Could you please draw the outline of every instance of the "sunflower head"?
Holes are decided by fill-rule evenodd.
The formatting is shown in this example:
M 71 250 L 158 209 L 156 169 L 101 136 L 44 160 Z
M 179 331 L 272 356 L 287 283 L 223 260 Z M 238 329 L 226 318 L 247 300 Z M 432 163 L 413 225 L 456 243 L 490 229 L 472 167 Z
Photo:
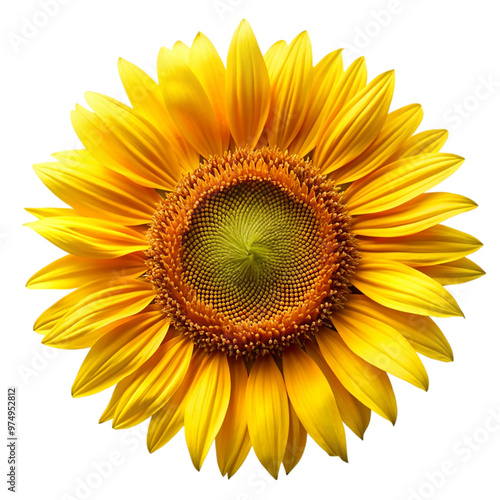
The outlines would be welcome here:
M 332 181 L 320 175 L 317 168 L 297 155 L 288 155 L 275 148 L 264 147 L 257 150 L 241 149 L 225 153 L 223 157 L 212 156 L 184 178 L 172 192 L 159 204 L 148 233 L 150 245 L 147 276 L 157 293 L 157 301 L 179 330 L 189 333 L 195 345 L 210 351 L 217 348 L 231 356 L 253 357 L 272 353 L 280 355 L 284 348 L 312 337 L 325 319 L 342 306 L 349 292 L 349 279 L 356 261 L 355 241 L 349 230 L 349 219 L 337 188 Z
M 194 467 L 200 468 L 214 440 L 221 474 L 234 475 L 252 448 L 260 461 L 275 478 L 282 464 L 288 474 L 301 458 L 308 435 L 329 454 L 347 460 L 344 424 L 362 438 L 373 412 L 394 423 L 398 410 L 388 373 L 426 390 L 429 378 L 417 353 L 444 361 L 452 361 L 451 346 L 430 316 L 460 316 L 462 310 L 444 286 L 478 278 L 484 272 L 466 257 L 482 245 L 474 237 L 440 223 L 477 206 L 461 195 L 427 191 L 458 169 L 464 159 L 441 151 L 448 133 L 440 129 L 415 133 L 423 116 L 416 103 L 390 111 L 395 72 L 387 71 L 369 82 L 363 57 L 344 69 L 340 51 L 333 52 L 313 66 L 311 45 L 306 31 L 289 43 L 279 41 L 262 54 L 249 24 L 244 20 L 233 35 L 226 66 L 209 40 L 200 33 L 189 47 L 179 42 L 171 49 L 160 49 L 157 82 L 128 61 L 119 60 L 119 73 L 132 106 L 92 92 L 85 95 L 92 111 L 78 105 L 72 113 L 73 126 L 85 148 L 55 154 L 56 161 L 35 166 L 38 176 L 68 207 L 28 210 L 39 219 L 27 224 L 69 254 L 33 275 L 28 287 L 74 289 L 40 316 L 34 326 L 45 344 L 68 349 L 90 348 L 73 386 L 73 396 L 85 396 L 117 385 L 100 421 L 112 420 L 115 428 L 131 427 L 151 417 L 147 440 L 150 452 L 164 446 L 183 426 Z

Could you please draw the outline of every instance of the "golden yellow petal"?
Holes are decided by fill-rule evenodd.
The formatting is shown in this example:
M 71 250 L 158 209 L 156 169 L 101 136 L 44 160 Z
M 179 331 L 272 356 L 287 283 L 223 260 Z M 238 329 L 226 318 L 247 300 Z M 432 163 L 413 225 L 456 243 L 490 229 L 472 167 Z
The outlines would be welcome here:
M 327 129 L 322 133 L 314 154 L 314 161 L 320 167 L 322 174 L 328 174 L 343 166 L 361 154 L 372 142 L 380 131 L 386 119 L 394 88 L 394 71 L 389 71 L 375 78 L 370 84 L 360 91 L 343 107 Z
M 167 403 L 180 386 L 187 372 L 191 359 L 193 347 L 193 343 L 187 336 L 179 335 L 162 344 L 152 356 L 131 376 L 114 412 L 113 427 L 120 429 L 134 426 L 145 420 Z
M 360 57 L 353 62 L 340 76 L 339 80 L 334 87 L 328 94 L 327 100 L 325 101 L 324 110 L 322 114 L 323 118 L 319 133 L 316 139 L 316 143 L 326 132 L 342 108 L 362 90 L 367 85 L 367 71 L 365 57 Z
M 300 347 L 292 346 L 283 351 L 283 373 L 289 398 L 299 419 L 309 435 L 330 455 L 337 455 L 347 462 L 347 452 L 344 427 L 333 393 L 327 380 L 316 363 Z
M 226 70 L 222 61 L 211 41 L 202 33 L 198 33 L 194 40 L 190 53 L 189 60 L 189 66 L 203 87 L 213 107 L 218 123 L 223 149 L 228 149 L 230 134 L 227 122 L 225 108 L 225 90 Z
M 372 214 L 353 216 L 351 227 L 352 231 L 358 235 L 378 237 L 396 237 L 405 236 L 425 230 L 451 217 L 476 208 L 477 204 L 473 201 L 463 196 L 449 193 L 424 193 L 407 202 L 388 210 Z
M 343 341 L 338 333 L 323 327 L 316 336 L 317 341 L 322 354 L 329 366 L 345 388 L 358 400 L 369 408 L 394 424 L 397 417 L 397 406 L 392 386 L 386 372 L 368 363 L 352 352 Z
M 360 251 L 366 254 L 368 259 L 384 259 L 403 263 L 413 267 L 435 265 L 459 259 L 476 251 L 481 248 L 482 243 L 471 235 L 443 225 L 437 225 L 418 233 L 406 236 L 387 238 L 359 237 L 358 242 Z
M 456 316 L 464 316 L 454 298 L 445 288 L 424 274 L 404 264 L 384 260 L 363 258 L 357 266 L 355 274 L 351 279 L 351 283 L 371 299 L 387 307 L 401 311 L 422 315 L 443 317 Z
M 396 152 L 393 159 L 395 160 L 428 153 L 438 153 L 444 145 L 448 137 L 448 131 L 443 129 L 437 129 L 422 132 L 413 136 L 404 143 L 400 150 Z
M 147 249 L 149 245 L 143 233 L 131 228 L 106 220 L 87 217 L 76 216 L 72 217 L 47 217 L 24 225 L 30 227 L 53 244 L 67 252 L 82 257 L 100 259 L 106 259 L 118 257 L 134 252 Z
M 389 326 L 404 336 L 416 351 L 429 357 L 443 361 L 453 361 L 453 352 L 448 342 L 439 328 L 430 317 L 410 314 L 390 309 L 379 304 L 364 296 L 361 296 L 356 299 L 366 310 L 370 317 Z
M 268 49 L 264 55 L 264 59 L 266 64 L 270 80 L 274 80 L 279 72 L 281 68 L 284 63 L 287 53 L 288 45 L 284 40 L 281 40 L 276 42 Z
M 121 80 L 131 103 L 135 111 L 152 123 L 156 129 L 164 135 L 167 141 L 172 147 L 178 160 L 179 166 L 179 171 L 173 174 L 175 178 L 180 178 L 181 173 L 190 171 L 198 165 L 199 161 L 199 154 L 186 140 L 180 132 L 167 110 L 158 84 L 143 71 L 139 68 L 126 60 L 120 58 L 118 65 Z
M 285 151 L 300 129 L 304 120 L 309 100 L 313 76 L 312 53 L 311 43 L 307 32 L 303 32 L 295 38 L 287 49 L 284 61 L 274 78 L 270 78 L 271 92 L 271 102 L 269 115 L 265 126 L 267 134 L 269 145 L 278 147 Z
M 231 395 L 225 418 L 220 430 L 216 437 L 216 444 L 217 460 L 220 471 L 224 477 L 227 473 L 229 478 L 237 471 L 250 451 L 251 445 L 247 427 L 247 420 L 245 414 L 245 399 L 248 376 L 245 364 L 242 359 L 236 359 L 228 358 L 231 377 Z
M 116 278 L 111 281 L 107 280 L 90 283 L 79 288 L 74 294 L 79 299 L 54 326 L 44 338 L 43 343 L 54 347 L 75 349 L 80 347 L 79 343 L 83 342 L 82 348 L 88 346 L 88 336 L 92 336 L 98 329 L 117 320 L 135 315 L 141 311 L 152 302 L 156 295 L 149 283 L 139 280 L 123 278 Z M 156 315 L 159 321 L 166 321 L 156 310 Z
M 289 401 L 289 415 L 290 419 L 288 439 L 283 461 L 283 465 L 287 474 L 289 474 L 299 462 L 305 449 L 307 438 L 307 433 L 296 414 L 291 403 Z
M 270 105 L 270 86 L 268 73 L 265 62 L 252 30 L 248 22 L 243 20 L 235 32 L 228 53 L 225 92 L 225 105 L 227 118 L 230 130 L 236 146 L 246 146 L 255 147 L 260 137 L 267 119 Z
M 485 271 L 475 263 L 466 258 L 462 258 L 455 261 L 448 262 L 438 265 L 419 268 L 417 269 L 435 280 L 442 285 L 451 285 L 464 283 L 478 278 L 484 275 Z
M 362 154 L 330 175 L 339 184 L 351 182 L 360 178 L 368 174 L 377 168 L 385 164 L 389 159 L 415 131 L 419 125 L 423 117 L 423 112 L 421 106 L 417 104 L 412 104 L 394 111 L 388 115 L 381 130 L 375 139 Z
M 230 479 L 239 469 L 244 462 L 248 455 L 251 449 L 251 443 L 248 428 L 245 433 L 244 439 L 237 452 L 234 460 L 230 466 L 227 472 L 227 478 Z
M 71 113 L 72 124 L 78 136 L 88 151 L 102 164 L 129 178 L 138 184 L 148 187 L 163 189 L 171 189 L 175 186 L 179 170 L 172 148 L 161 134 L 147 121 L 130 108 L 111 98 L 97 94 L 88 92 L 86 98 L 90 105 L 96 112 L 95 114 L 78 105 Z
M 152 453 L 160 448 L 170 441 L 183 426 L 187 397 L 191 390 L 201 366 L 209 359 L 204 351 L 200 350 L 195 350 L 187 373 L 183 381 L 178 389 L 168 402 L 152 416 L 148 429 L 147 440 L 148 450 Z
M 125 90 L 134 110 L 148 120 L 161 132 L 165 132 L 168 121 L 168 114 L 158 85 L 150 76 L 137 66 L 125 59 L 119 58 L 118 67 L 120 77 Z
M 313 69 L 313 76 L 309 102 L 306 107 L 304 120 L 298 133 L 288 148 L 289 152 L 303 156 L 310 152 L 316 146 L 320 131 L 323 129 L 326 119 L 332 119 L 332 106 L 335 102 L 332 96 L 338 88 L 337 84 L 343 73 L 342 63 L 341 50 L 337 50 L 324 57 Z
M 272 356 L 262 356 L 257 358 L 251 369 L 247 385 L 246 398 L 246 411 L 249 434 L 257 458 L 273 477 L 277 479 L 280 466 L 283 459 L 288 438 L 289 422 L 288 399 L 285 384 L 281 373 Z
M 335 312 L 332 316 L 332 323 L 348 347 L 356 354 L 367 362 L 420 388 L 427 390 L 429 382 L 426 371 L 420 359 L 408 341 L 392 326 L 378 317 L 371 309 L 372 301 L 363 295 L 353 294 L 349 298 L 343 309 Z
M 111 279 L 119 277 L 129 277 L 134 278 L 138 277 L 146 272 L 145 259 L 146 258 L 143 252 L 136 252 L 124 256 L 111 259 L 93 259 L 71 255 L 67 255 L 57 260 L 46 266 L 32 276 L 28 281 L 26 287 L 33 289 L 69 289 L 76 288 L 91 282 L 101 280 L 106 278 Z
M 211 354 L 206 354 L 210 358 L 200 369 L 187 400 L 185 412 L 185 431 L 186 441 L 193 464 L 199 471 L 213 442 L 222 425 L 229 403 L 231 392 L 231 377 L 226 354 L 218 350 Z
M 191 50 L 184 42 L 180 41 L 176 41 L 173 46 L 172 48 L 172 52 L 185 63 L 189 65 Z
M 161 199 L 156 191 L 136 184 L 110 169 L 99 165 L 91 166 L 87 164 L 72 162 L 69 166 L 62 161 L 34 165 L 35 171 L 44 184 L 60 199 L 75 209 L 82 215 L 93 217 L 102 218 L 126 225 L 136 225 L 150 223 L 156 205 Z
M 214 109 L 202 85 L 190 67 L 171 50 L 162 47 L 158 57 L 158 72 L 160 88 L 168 111 L 179 130 L 193 148 L 202 155 L 207 157 L 213 154 L 222 154 L 225 148 Z
M 27 212 L 39 219 L 54 217 L 72 217 L 80 215 L 76 210 L 70 208 L 48 207 L 48 208 L 45 207 L 41 208 L 24 208 Z
M 63 297 L 43 312 L 36 320 L 34 326 L 34 331 L 42 335 L 47 335 L 65 314 L 86 296 L 77 290 L 76 290 Z M 97 284 L 98 288 L 103 285 Z
M 132 374 L 122 379 L 115 387 L 109 402 L 107 406 L 99 419 L 99 423 L 103 423 L 109 420 L 113 419 L 118 403 L 123 394 L 127 388 L 129 382 L 134 378 L 134 372 Z
M 249 453 L 252 448 L 252 444 L 250 441 L 250 435 L 247 428 L 245 433 L 245 437 L 243 438 L 243 442 L 240 447 L 236 451 L 236 455 L 227 472 L 227 478 L 230 480 L 243 464 Z
M 73 150 L 66 150 L 57 152 L 52 154 L 55 159 L 68 165 L 76 165 L 81 164 L 88 165 L 92 167 L 98 166 L 100 165 L 99 161 L 94 158 L 87 149 L 75 149 Z
M 350 215 L 369 214 L 390 209 L 400 205 L 412 199 L 445 179 L 459 168 L 464 159 L 456 155 L 434 153 L 432 154 L 424 154 L 399 160 L 383 167 L 360 179 L 351 184 L 344 194 L 344 199 L 347 203 Z
M 363 439 L 364 434 L 369 424 L 371 416 L 371 410 L 349 393 L 336 376 L 326 362 L 318 346 L 313 341 L 307 341 L 305 346 L 307 352 L 322 371 L 329 383 L 335 398 L 342 419 L 349 428 L 361 439 Z
M 91 349 L 87 355 L 78 373 L 72 388 L 72 396 L 79 397 L 94 394 L 113 385 L 139 368 L 156 350 L 169 329 L 169 323 L 161 312 L 153 309 L 141 312 L 132 316 L 130 320 L 103 336 Z

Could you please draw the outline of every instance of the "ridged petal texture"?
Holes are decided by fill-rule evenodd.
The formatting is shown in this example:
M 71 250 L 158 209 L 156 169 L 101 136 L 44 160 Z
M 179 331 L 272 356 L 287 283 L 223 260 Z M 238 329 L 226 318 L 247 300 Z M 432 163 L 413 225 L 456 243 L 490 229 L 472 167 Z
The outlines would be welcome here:
M 433 318 L 464 315 L 447 285 L 466 283 L 485 274 L 469 257 L 483 246 L 477 238 L 445 224 L 448 219 L 478 207 L 469 197 L 434 189 L 464 163 L 461 157 L 442 150 L 449 133 L 441 129 L 417 131 L 424 115 L 420 103 L 391 107 L 395 83 L 394 70 L 369 79 L 363 56 L 344 68 L 341 50 L 333 51 L 314 64 L 311 42 L 307 31 L 262 50 L 249 23 L 244 19 L 235 31 L 225 60 L 206 36 L 199 32 L 190 46 L 180 41 L 159 51 L 156 77 L 123 59 L 118 60 L 118 70 L 129 104 L 91 91 L 85 95 L 89 109 L 78 104 L 71 114 L 72 125 L 84 148 L 54 153 L 53 160 L 33 166 L 41 182 L 62 202 L 49 207 L 25 209 L 37 219 L 26 224 L 65 253 L 32 275 L 27 284 L 30 289 L 61 289 L 69 292 L 40 315 L 33 326 L 45 345 L 63 349 L 89 349 L 72 387 L 73 397 L 86 396 L 116 386 L 99 422 L 112 421 L 112 428 L 126 429 L 150 419 L 146 442 L 151 453 L 169 442 L 183 428 L 193 466 L 200 469 L 213 445 L 221 475 L 232 478 L 252 451 L 272 477 L 277 478 L 281 467 L 289 474 L 303 457 L 308 435 L 312 444 L 347 461 L 346 427 L 362 440 L 373 415 L 396 423 L 397 405 L 390 377 L 397 377 L 426 391 L 430 382 L 421 356 L 447 362 L 454 360 L 452 348 Z M 211 269 L 192 272 L 182 251 L 179 263 L 168 267 L 163 253 L 158 260 L 166 265 L 163 289 L 151 264 L 155 236 L 169 252 L 188 241 L 183 232 L 204 200 L 187 209 L 180 203 L 166 214 L 161 211 L 166 201 L 187 198 L 191 187 L 210 186 L 210 197 L 228 188 L 252 167 L 253 183 L 279 172 L 279 183 L 294 186 L 294 194 L 313 211 L 330 204 L 336 215 L 345 214 L 346 224 L 333 222 L 322 238 L 330 242 L 332 274 L 350 260 L 348 271 L 324 278 L 339 285 L 330 296 L 319 286 L 309 291 L 297 271 L 296 288 L 321 307 L 311 315 L 302 303 L 293 329 L 281 331 L 281 323 L 249 339 L 249 329 L 236 339 L 234 318 L 223 324 L 225 337 L 212 329 L 212 319 L 224 317 L 211 302 L 216 290 L 195 318 L 209 339 L 202 344 L 189 314 L 200 305 L 197 294 L 189 288 L 183 310 L 176 297 L 186 291 L 172 279 L 179 274 L 199 282 L 211 280 Z M 274 210 L 267 206 L 256 209 L 260 217 L 252 231 L 230 225 L 224 211 L 212 218 L 225 226 L 224 243 L 230 249 L 235 234 L 244 233 L 246 246 L 237 256 L 251 268 L 266 264 L 258 260 L 281 255 L 251 240 Z M 285 166 L 259 164 L 254 155 L 269 147 L 286 158 Z M 307 264 L 306 243 L 286 246 L 299 269 Z M 239 178 L 229 181 L 225 160 L 240 157 Z M 347 235 L 353 243 L 351 258 L 342 249 Z M 329 187 L 340 190 L 334 203 L 325 195 Z M 198 265 L 213 266 L 216 259 L 192 259 Z M 313 325 L 306 336 L 295 337 L 296 330 Z M 299 162 L 308 167 L 292 171 L 290 164 Z M 248 274 L 243 286 L 252 289 L 252 276 Z M 342 295 L 333 309 L 327 301 Z M 209 228 L 202 216 L 199 231 Z M 264 346 L 255 352 L 253 342 Z
M 286 386 L 279 368 L 271 357 L 267 356 L 258 358 L 252 367 L 247 384 L 246 397 L 246 411 L 248 427 L 251 441 L 258 459 L 273 477 L 277 479 L 279 468 L 284 457 L 288 439 L 289 419 L 289 412 Z

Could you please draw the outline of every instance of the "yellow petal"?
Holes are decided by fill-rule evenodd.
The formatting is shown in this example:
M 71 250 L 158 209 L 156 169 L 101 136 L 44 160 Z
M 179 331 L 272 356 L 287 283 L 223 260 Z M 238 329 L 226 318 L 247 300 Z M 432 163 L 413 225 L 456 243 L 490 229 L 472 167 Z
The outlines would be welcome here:
M 281 40 L 276 42 L 268 49 L 264 55 L 264 59 L 266 64 L 270 80 L 274 80 L 279 72 L 281 67 L 284 63 L 287 53 L 288 45 L 284 40 Z
M 136 225 L 149 223 L 155 210 L 156 204 L 162 200 L 155 190 L 135 184 L 121 175 L 101 165 L 92 166 L 82 163 L 72 162 L 70 166 L 60 162 L 52 162 L 33 166 L 35 171 L 45 185 L 59 198 L 82 214 L 92 217 L 102 218 L 126 225 Z
M 463 162 L 464 158 L 451 154 L 444 154 L 435 153 L 415 156 L 400 160 L 385 166 L 354 182 L 347 190 L 344 195 L 350 215 L 367 214 L 387 210 L 400 205 L 412 199 L 442 181 L 458 169 Z
M 73 165 L 84 164 L 93 167 L 100 165 L 100 163 L 85 149 L 76 149 L 72 150 L 66 150 L 57 152 L 52 154 L 55 159 L 68 165 Z
M 337 455 L 347 462 L 347 452 L 344 427 L 333 393 L 327 380 L 316 363 L 299 347 L 291 346 L 283 354 L 283 372 L 289 398 L 298 417 L 309 435 L 330 455 Z
M 351 283 L 355 286 L 364 294 L 375 301 L 387 307 L 401 311 L 422 315 L 443 317 L 456 316 L 464 316 L 455 300 L 447 290 L 431 278 L 407 265 L 396 262 L 363 258 L 358 264 L 354 275 L 351 279 Z
M 331 175 L 338 184 L 354 181 L 368 174 L 388 161 L 388 160 L 415 131 L 423 118 L 423 112 L 421 106 L 417 104 L 412 104 L 394 111 L 388 115 L 381 130 L 375 139 L 362 154 L 341 168 L 333 172 Z
M 336 376 L 347 390 L 362 403 L 372 410 L 390 421 L 394 424 L 397 417 L 397 406 L 391 383 L 386 373 L 360 358 L 349 349 L 337 333 L 326 328 L 322 328 L 316 336 L 319 347 L 324 358 Z
M 371 411 L 350 393 L 346 389 L 341 383 L 326 362 L 317 345 L 309 340 L 306 344 L 306 351 L 322 371 L 329 383 L 335 398 L 342 419 L 349 428 L 361 439 L 363 439 L 364 434 L 369 424 L 371 416 Z
M 72 217 L 49 217 L 25 224 L 55 245 L 67 252 L 81 257 L 101 259 L 106 259 L 118 257 L 137 251 L 146 250 L 149 246 L 144 234 L 131 228 L 107 220 L 77 216 Z
M 50 343 L 49 336 L 57 323 L 71 310 L 75 308 L 78 304 L 83 303 L 88 295 L 102 290 L 108 286 L 110 282 L 108 280 L 104 281 L 97 281 L 83 285 L 78 289 L 65 296 L 50 307 L 37 319 L 34 325 L 34 330 L 38 333 L 45 336 L 43 343 Z M 106 333 L 113 327 L 124 321 L 123 317 L 106 325 L 104 325 L 94 330 L 88 330 L 70 338 L 67 337 L 56 347 L 68 349 L 77 349 L 91 347 L 100 337 Z
M 270 112 L 265 126 L 270 147 L 276 146 L 283 150 L 287 148 L 298 132 L 303 122 L 308 105 L 313 75 L 311 43 L 307 32 L 303 32 L 295 38 L 287 49 L 284 61 L 276 75 L 270 80 L 271 88 L 271 99 Z
M 118 65 L 119 75 L 125 90 L 134 110 L 145 118 L 150 122 L 159 130 L 164 132 L 167 126 L 168 120 L 168 114 L 158 84 L 140 68 L 127 60 L 119 58 Z
M 307 433 L 304 427 L 299 420 L 295 412 L 291 403 L 289 401 L 289 431 L 287 445 L 283 459 L 283 463 L 286 473 L 289 474 L 299 462 L 304 452 L 307 439 Z
M 172 189 L 175 185 L 179 169 L 172 149 L 163 136 L 148 122 L 130 108 L 108 97 L 93 93 L 86 93 L 86 98 L 92 108 L 96 110 L 95 114 L 78 105 L 71 113 L 71 119 L 75 131 L 87 150 L 104 165 L 129 178 L 138 184 L 148 187 L 163 189 Z
M 126 377 L 119 382 L 115 387 L 109 402 L 107 406 L 99 419 L 99 423 L 103 423 L 109 420 L 113 419 L 118 403 L 120 399 L 127 387 L 130 380 L 132 380 L 134 373 Z
M 111 279 L 119 277 L 130 277 L 134 278 L 138 277 L 146 272 L 145 260 L 146 258 L 143 252 L 138 252 L 111 259 L 92 259 L 71 255 L 67 255 L 51 263 L 33 275 L 28 281 L 26 286 L 31 289 L 67 289 L 76 288 L 85 284 L 103 279 L 107 276 Z
M 225 94 L 225 103 L 226 113 L 230 130 L 236 145 L 243 147 L 248 145 L 253 149 L 260 137 L 267 119 L 270 105 L 270 86 L 268 73 L 265 62 L 252 30 L 248 22 L 243 20 L 235 32 L 228 53 Z
M 362 237 L 358 238 L 359 250 L 366 254 L 368 259 L 384 259 L 403 263 L 413 267 L 434 265 L 450 261 L 457 260 L 478 250 L 483 245 L 480 241 L 468 234 L 443 225 L 437 225 L 413 235 L 390 238 L 380 238 Z
M 438 153 L 444 145 L 448 137 L 448 131 L 443 129 L 437 129 L 422 132 L 413 136 L 404 143 L 400 150 L 396 152 L 394 159 L 400 159 L 427 153 Z
M 247 420 L 245 414 L 245 398 L 248 376 L 245 364 L 241 359 L 228 359 L 231 377 L 231 395 L 225 418 L 220 430 L 216 437 L 216 448 L 218 465 L 222 475 L 230 477 L 237 471 L 245 459 L 251 447 L 247 426 Z
M 288 397 L 282 375 L 274 360 L 271 356 L 262 356 L 257 358 L 251 369 L 247 385 L 246 398 L 246 412 L 249 432 L 251 441 L 258 459 L 273 477 L 277 479 L 280 466 L 283 459 L 288 438 L 289 424 Z
M 155 297 L 155 293 L 149 283 L 138 280 L 122 278 L 117 278 L 112 281 L 106 280 L 82 286 L 74 293 L 79 300 L 73 305 L 44 338 L 43 343 L 54 347 L 75 349 L 79 347 L 79 341 L 85 342 L 81 347 L 86 347 L 88 341 L 87 337 L 100 328 L 117 320 L 131 316 L 143 310 Z
M 237 451 L 234 461 L 228 470 L 227 474 L 227 478 L 230 479 L 239 469 L 244 462 L 248 455 L 251 449 L 251 443 L 248 428 L 245 434 L 243 443 L 242 443 Z
M 66 313 L 85 296 L 76 290 L 63 297 L 43 312 L 34 323 L 34 331 L 42 335 L 46 336 Z
M 201 368 L 198 374 L 192 390 L 189 394 L 185 411 L 185 431 L 186 441 L 193 464 L 199 471 L 213 442 L 222 425 L 229 403 L 231 391 L 231 378 L 226 354 L 219 351 L 209 354 L 209 360 Z
M 214 109 L 202 85 L 190 67 L 171 50 L 162 47 L 158 57 L 158 71 L 160 88 L 168 111 L 179 130 L 195 150 L 205 157 L 215 154 L 222 154 L 225 149 Z
M 340 77 L 333 89 L 329 92 L 327 100 L 325 101 L 324 110 L 322 114 L 324 118 L 322 122 L 317 141 L 324 135 L 342 108 L 362 90 L 367 85 L 367 71 L 365 59 L 363 56 L 354 61 Z
M 124 323 L 101 338 L 91 349 L 87 355 L 79 371 L 72 389 L 72 396 L 79 397 L 94 394 L 113 385 L 136 370 L 156 351 L 169 328 L 169 323 L 163 313 L 153 309 L 133 315 L 128 322 Z
M 380 131 L 386 119 L 394 88 L 394 71 L 389 71 L 377 77 L 367 86 L 356 94 L 340 111 L 336 117 L 320 138 L 314 154 L 314 161 L 320 167 L 322 174 L 327 174 L 343 166 L 361 154 L 375 138 Z
M 162 344 L 154 354 L 137 370 L 127 382 L 127 386 L 121 397 L 114 413 L 113 427 L 118 429 L 130 427 L 139 424 L 157 411 L 167 403 L 180 386 L 187 372 L 191 359 L 193 344 L 190 338 L 183 335 L 179 335 Z
M 194 353 L 187 373 L 183 381 L 178 389 L 168 402 L 152 416 L 148 429 L 147 442 L 148 450 L 152 453 L 166 444 L 182 427 L 184 423 L 184 417 L 187 399 L 201 366 L 209 359 L 204 351 L 197 349 Z
M 180 41 L 176 41 L 178 42 L 175 42 L 172 48 L 172 52 L 184 62 L 188 65 L 190 60 L 191 49 L 184 43 Z
M 40 219 L 51 217 L 73 217 L 80 214 L 76 211 L 74 209 L 68 208 L 49 207 L 49 208 L 44 207 L 42 208 L 25 208 L 26 211 L 37 218 Z
M 448 193 L 434 193 L 424 193 L 401 205 L 379 213 L 353 216 L 351 230 L 358 235 L 380 237 L 396 237 L 410 235 L 427 229 L 451 217 L 476 208 L 477 204 L 464 196 Z
M 398 332 L 406 338 L 416 351 L 429 357 L 443 361 L 453 361 L 453 355 L 451 347 L 439 328 L 432 319 L 426 316 L 415 315 L 393 310 L 385 307 L 375 302 L 364 296 L 356 296 L 356 300 L 358 308 L 364 308 L 364 311 L 372 318 L 378 322 L 382 322 Z
M 486 273 L 478 265 L 466 258 L 462 258 L 455 261 L 443 263 L 443 264 L 419 268 L 417 269 L 443 285 L 451 285 L 464 283 L 478 278 L 484 275 Z
M 152 123 L 154 127 L 164 135 L 167 141 L 172 147 L 178 160 L 179 166 L 179 172 L 173 176 L 177 178 L 180 177 L 181 172 L 188 172 L 195 168 L 199 162 L 199 154 L 187 142 L 172 119 L 167 110 L 158 84 L 143 71 L 132 63 L 120 58 L 118 64 L 119 74 L 130 101 L 135 111 Z
M 372 301 L 364 296 L 352 294 L 349 298 L 343 309 L 335 312 L 332 316 L 332 323 L 346 344 L 353 352 L 366 361 L 379 368 L 427 391 L 429 382 L 426 371 L 420 359 L 409 343 L 396 329 L 372 312 Z
M 215 113 L 218 123 L 223 149 L 227 149 L 230 135 L 225 112 L 225 88 L 226 70 L 222 61 L 211 41 L 202 33 L 198 33 L 194 40 L 189 57 L 189 66 L 203 87 L 210 101 Z
M 331 118 L 332 106 L 328 106 L 327 102 L 335 92 L 339 80 L 343 72 L 342 63 L 341 50 L 337 50 L 324 57 L 313 69 L 313 77 L 309 103 L 307 105 L 304 120 L 298 133 L 288 148 L 289 152 L 300 156 L 304 156 L 312 150 L 316 146 L 320 131 L 323 129 L 326 119 Z

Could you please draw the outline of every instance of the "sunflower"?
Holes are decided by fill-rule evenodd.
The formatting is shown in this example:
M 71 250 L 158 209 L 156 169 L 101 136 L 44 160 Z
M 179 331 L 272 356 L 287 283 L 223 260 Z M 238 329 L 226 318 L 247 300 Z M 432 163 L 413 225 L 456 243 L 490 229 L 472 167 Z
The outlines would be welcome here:
M 440 223 L 477 206 L 472 200 L 452 193 L 425 192 L 456 171 L 464 159 L 440 151 L 448 135 L 444 129 L 415 133 L 423 116 L 417 103 L 389 112 L 394 86 L 394 71 L 388 71 L 369 82 L 363 57 L 344 70 L 340 50 L 330 53 L 314 66 L 309 36 L 304 31 L 289 44 L 279 40 L 263 56 L 248 22 L 242 21 L 232 38 L 226 67 L 211 42 L 199 33 L 190 48 L 180 42 L 159 51 L 157 83 L 136 66 L 120 59 L 117 67 L 131 106 L 92 92 L 85 96 L 92 111 L 78 105 L 72 113 L 72 124 L 85 149 L 56 153 L 55 161 L 34 166 L 42 182 L 69 207 L 27 210 L 39 219 L 26 224 L 69 254 L 41 269 L 27 282 L 30 288 L 75 289 L 40 315 L 34 327 L 47 345 L 65 349 L 90 349 L 73 384 L 72 395 L 79 398 L 117 385 L 100 421 L 113 420 L 113 428 L 124 429 L 150 419 L 146 444 L 152 453 L 164 445 L 183 427 L 193 465 L 199 470 L 214 440 L 220 472 L 231 477 L 242 464 L 252 447 L 263 466 L 276 478 L 282 463 L 288 474 L 301 459 L 308 435 L 328 453 L 347 461 L 345 425 L 362 439 L 372 411 L 394 423 L 398 409 L 388 373 L 426 390 L 429 378 L 418 354 L 444 361 L 452 361 L 452 348 L 431 317 L 462 316 L 461 310 L 444 285 L 468 282 L 484 272 L 466 257 L 482 245 L 476 238 Z

